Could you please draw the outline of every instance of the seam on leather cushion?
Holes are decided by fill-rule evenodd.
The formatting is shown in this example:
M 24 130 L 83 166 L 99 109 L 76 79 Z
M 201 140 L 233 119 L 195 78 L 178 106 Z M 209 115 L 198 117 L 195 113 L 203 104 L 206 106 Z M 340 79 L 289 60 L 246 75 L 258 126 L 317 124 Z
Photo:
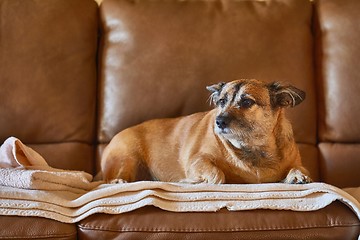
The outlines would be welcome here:
M 102 231 L 123 232 L 221 232 L 244 231 L 256 231 L 260 230 L 264 231 L 271 230 L 285 230 L 302 229 L 315 228 L 338 227 L 348 227 L 360 225 L 352 222 L 345 223 L 341 222 L 342 223 L 337 222 L 333 222 L 329 224 L 325 224 L 309 225 L 305 223 L 303 226 L 293 227 L 289 226 L 277 227 L 264 227 L 256 228 L 258 227 L 250 228 L 218 228 L 220 229 L 212 228 L 168 228 L 164 227 L 156 228 L 146 228 L 148 227 L 140 228 L 136 228 L 126 227 L 114 229 L 109 227 L 101 226 L 95 226 L 87 224 L 83 225 L 79 223 L 78 227 L 85 230 L 98 230 Z

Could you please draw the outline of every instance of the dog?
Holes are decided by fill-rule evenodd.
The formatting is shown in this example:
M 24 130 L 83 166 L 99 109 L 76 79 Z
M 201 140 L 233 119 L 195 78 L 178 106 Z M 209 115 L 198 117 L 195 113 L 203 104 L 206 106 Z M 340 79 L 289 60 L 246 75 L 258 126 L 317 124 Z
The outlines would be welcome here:
M 137 169 L 141 165 L 145 165 L 154 180 L 170 182 L 221 184 L 223 183 L 259 183 L 278 182 L 302 184 L 311 182 L 308 171 L 302 166 L 300 154 L 294 139 L 292 126 L 285 116 L 284 109 L 288 107 L 294 107 L 302 102 L 305 98 L 305 93 L 294 86 L 282 84 L 278 82 L 270 83 L 254 79 L 241 79 L 226 83 L 219 83 L 206 87 L 211 92 L 210 100 L 216 107 L 212 110 L 176 118 L 151 120 L 130 128 L 126 129 L 115 135 L 104 151 L 101 161 L 101 167 L 104 180 L 110 183 L 132 182 L 136 180 Z

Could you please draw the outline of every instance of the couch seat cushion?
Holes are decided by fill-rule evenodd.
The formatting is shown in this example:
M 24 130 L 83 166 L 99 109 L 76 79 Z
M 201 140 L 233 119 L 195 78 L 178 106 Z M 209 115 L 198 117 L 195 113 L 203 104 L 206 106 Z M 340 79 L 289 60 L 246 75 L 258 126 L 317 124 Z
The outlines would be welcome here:
M 82 221 L 78 225 L 78 238 L 83 239 L 189 239 L 318 239 L 356 239 L 360 231 L 360 225 L 359 221 L 353 212 L 347 207 L 339 202 L 335 202 L 325 208 L 318 211 L 308 212 L 281 211 L 275 210 L 259 210 L 232 212 L 223 209 L 216 213 L 177 213 L 164 211 L 154 207 L 147 207 L 131 212 L 117 215 L 97 214 L 90 217 Z
M 75 224 L 67 224 L 58 222 L 54 220 L 44 218 L 34 217 L 7 216 L 6 216 L 0 216 L 0 239 L 59 239 L 64 240 L 77 239 L 77 230 Z

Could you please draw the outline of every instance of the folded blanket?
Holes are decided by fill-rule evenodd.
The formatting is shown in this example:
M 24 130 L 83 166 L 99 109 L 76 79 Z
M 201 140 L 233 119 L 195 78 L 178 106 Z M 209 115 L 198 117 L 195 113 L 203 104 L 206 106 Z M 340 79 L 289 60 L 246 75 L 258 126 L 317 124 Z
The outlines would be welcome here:
M 158 182 L 136 182 L 127 184 L 109 185 L 102 185 L 83 195 L 60 191 L 50 191 L 18 189 L 15 193 L 13 188 L 0 187 L 0 215 L 36 216 L 49 218 L 68 223 L 77 222 L 95 213 L 117 214 L 131 211 L 149 205 L 155 206 L 167 211 L 182 212 L 213 212 L 223 208 L 233 211 L 259 209 L 269 209 L 303 211 L 314 211 L 322 208 L 337 200 L 342 201 L 354 211 L 360 219 L 360 204 L 351 196 L 338 188 L 322 183 L 315 183 L 303 185 L 291 185 L 279 183 L 269 184 L 223 185 L 214 185 L 204 184 L 194 185 Z
M 43 157 L 32 149 L 24 145 L 20 140 L 10 136 L 3 144 L 0 148 L 0 185 L 5 186 L 24 189 L 47 190 L 58 190 L 69 191 L 79 193 L 84 193 L 87 191 L 92 189 L 100 184 L 101 182 L 92 183 L 92 176 L 87 173 L 79 171 L 67 171 L 50 167 L 44 159 Z
M 49 175 L 38 175 L 38 177 L 29 177 L 22 183 L 9 183 L 9 178 L 1 180 L 0 193 L 0 215 L 36 216 L 48 218 L 67 223 L 77 222 L 95 213 L 119 214 L 137 209 L 144 206 L 151 205 L 169 211 L 181 212 L 208 211 L 216 211 L 223 208 L 233 211 L 256 209 L 282 209 L 298 211 L 311 211 L 321 209 L 336 200 L 340 200 L 352 209 L 360 220 L 360 202 L 352 196 L 339 188 L 323 183 L 314 183 L 302 185 L 295 185 L 279 183 L 263 184 L 225 184 L 221 185 L 201 184 L 188 184 L 157 182 L 139 182 L 119 184 L 105 184 L 101 182 L 91 183 L 86 173 L 51 169 L 42 159 L 22 159 L 13 153 L 23 152 L 23 156 L 30 158 L 37 155 L 16 139 L 8 139 L 12 144 L 22 151 L 11 150 L 12 160 L 7 159 L 2 161 L 3 156 L 10 156 L 1 152 L 5 149 L 12 149 L 6 144 L 0 151 L 0 161 L 5 165 L 14 167 L 0 170 L 0 178 L 10 175 L 13 169 L 17 175 L 17 166 L 24 171 L 37 172 L 36 166 L 41 166 L 41 172 Z M 359 187 L 347 190 L 360 198 Z M 54 185 L 46 187 L 37 182 L 52 182 Z M 66 180 L 69 176 L 73 177 L 70 181 Z M 52 176 L 56 180 L 51 180 Z

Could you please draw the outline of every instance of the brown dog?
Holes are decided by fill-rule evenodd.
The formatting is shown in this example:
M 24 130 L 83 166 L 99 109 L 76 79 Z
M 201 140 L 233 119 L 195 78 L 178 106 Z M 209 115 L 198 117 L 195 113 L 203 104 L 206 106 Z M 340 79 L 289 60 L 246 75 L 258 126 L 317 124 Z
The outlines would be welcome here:
M 104 151 L 101 163 L 104 180 L 111 182 L 134 181 L 136 176 L 138 166 L 143 163 L 149 170 L 153 178 L 161 181 L 199 183 L 261 183 L 266 182 L 307 183 L 311 181 L 306 170 L 302 166 L 301 160 L 297 146 L 294 140 L 292 128 L 284 113 L 284 107 L 293 107 L 302 102 L 306 96 L 304 92 L 292 86 L 283 86 L 278 83 L 267 84 L 261 81 L 253 80 L 238 80 L 227 83 L 221 83 L 206 87 L 211 93 L 212 102 L 217 106 L 213 110 L 173 119 L 162 119 L 149 121 L 125 130 L 116 135 Z

